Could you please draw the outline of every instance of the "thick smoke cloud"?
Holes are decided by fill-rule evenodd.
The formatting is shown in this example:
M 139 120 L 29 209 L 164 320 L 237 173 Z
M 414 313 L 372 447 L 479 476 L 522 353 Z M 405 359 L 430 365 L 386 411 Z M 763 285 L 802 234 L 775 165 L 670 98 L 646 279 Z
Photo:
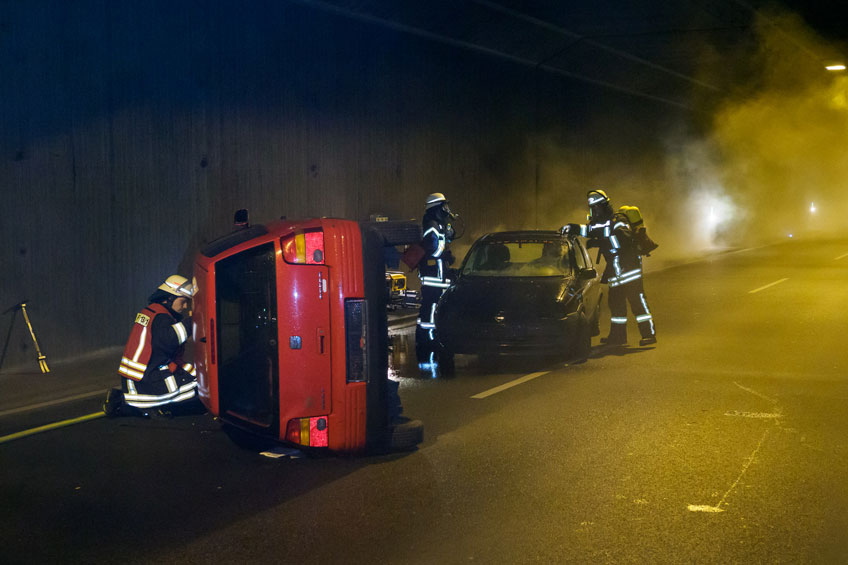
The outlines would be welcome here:
M 710 141 L 715 148 L 720 165 L 718 181 L 723 188 L 725 200 L 745 213 L 745 222 L 727 227 L 735 239 L 764 240 L 789 236 L 829 236 L 843 232 L 838 220 L 848 209 L 846 142 L 848 138 L 848 78 L 843 74 L 831 74 L 824 70 L 829 54 L 841 51 L 836 46 L 828 45 L 792 14 L 767 13 L 759 15 L 756 23 L 758 50 L 753 56 L 754 68 L 758 70 L 744 91 L 724 102 L 715 115 Z
M 842 50 L 821 40 L 797 15 L 772 11 L 755 16 L 753 42 L 722 53 L 716 45 L 705 45 L 705 74 L 720 72 L 724 75 L 709 77 L 711 82 L 729 84 L 718 98 L 695 100 L 695 114 L 708 119 L 656 123 L 663 143 L 652 145 L 646 131 L 628 131 L 626 121 L 619 116 L 604 123 L 591 123 L 587 129 L 618 140 L 622 143 L 585 141 L 584 146 L 605 148 L 583 152 L 580 141 L 547 134 L 536 140 L 540 165 L 538 221 L 527 221 L 527 227 L 551 228 L 566 222 L 585 222 L 586 206 L 583 196 L 589 188 L 604 188 L 617 206 L 627 204 L 640 206 L 652 237 L 661 244 L 653 263 L 686 259 L 729 248 L 752 246 L 793 237 L 829 237 L 843 233 L 839 220 L 848 210 L 848 158 L 844 152 L 848 141 L 848 75 L 829 73 L 823 68 L 829 56 Z M 717 53 L 723 64 L 715 67 Z

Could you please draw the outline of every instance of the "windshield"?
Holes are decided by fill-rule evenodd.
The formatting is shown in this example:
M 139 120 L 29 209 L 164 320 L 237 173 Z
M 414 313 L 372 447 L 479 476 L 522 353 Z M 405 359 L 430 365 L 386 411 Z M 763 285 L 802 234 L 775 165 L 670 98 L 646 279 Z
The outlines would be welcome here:
M 488 241 L 474 246 L 462 267 L 462 275 L 501 277 L 530 277 L 563 276 L 571 273 L 568 244 L 564 240 L 553 239 L 546 241 L 542 240 Z

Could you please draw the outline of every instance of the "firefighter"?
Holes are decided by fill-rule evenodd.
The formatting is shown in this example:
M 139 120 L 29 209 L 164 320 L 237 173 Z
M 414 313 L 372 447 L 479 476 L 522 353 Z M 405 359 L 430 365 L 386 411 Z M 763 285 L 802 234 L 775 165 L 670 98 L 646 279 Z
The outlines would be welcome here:
M 182 358 L 188 336 L 188 331 L 182 321 L 183 314 L 190 309 L 192 299 L 196 293 L 196 287 L 183 276 L 173 275 L 167 278 L 148 299 L 149 304 L 136 317 L 118 369 L 122 382 L 121 390 L 112 389 L 103 408 L 108 416 L 135 415 L 147 416 L 151 414 L 170 415 L 170 407 L 186 405 L 186 401 L 195 398 L 197 385 L 195 369 L 192 364 L 184 362 Z
M 421 244 L 425 253 L 419 264 L 419 276 L 421 283 L 421 304 L 417 321 L 416 336 L 416 353 L 420 369 L 436 376 L 438 368 L 438 352 L 435 339 L 435 311 L 438 300 L 451 283 L 448 267 L 455 261 L 448 247 L 455 234 L 450 222 L 453 216 L 443 193 L 432 193 L 425 199 L 425 212 L 422 222 L 423 239 Z
M 627 343 L 627 302 L 636 318 L 641 337 L 639 344 L 643 346 L 656 343 L 656 333 L 651 313 L 644 293 L 642 277 L 642 259 L 626 215 L 614 213 L 610 200 L 603 190 L 590 190 L 587 195 L 589 210 L 588 223 L 584 225 L 568 224 L 562 228 L 563 234 L 579 234 L 587 238 L 587 247 L 598 247 L 605 260 L 605 267 L 601 281 L 609 285 L 608 302 L 611 314 L 610 334 L 600 341 L 611 345 L 622 345 Z

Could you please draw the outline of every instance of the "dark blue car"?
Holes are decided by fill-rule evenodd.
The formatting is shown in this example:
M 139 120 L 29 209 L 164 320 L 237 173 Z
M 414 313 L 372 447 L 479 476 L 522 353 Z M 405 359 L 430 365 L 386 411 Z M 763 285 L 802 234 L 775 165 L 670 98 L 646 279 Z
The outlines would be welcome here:
M 565 237 L 558 232 L 533 230 L 490 233 L 476 240 L 463 261 L 454 284 L 445 292 L 438 304 L 436 314 L 437 337 L 441 347 L 441 359 L 444 366 L 451 367 L 454 354 L 474 354 L 485 356 L 500 354 L 526 354 L 555 357 L 584 357 L 589 353 L 591 337 L 599 333 L 598 323 L 601 294 L 599 276 L 581 239 L 573 236 Z

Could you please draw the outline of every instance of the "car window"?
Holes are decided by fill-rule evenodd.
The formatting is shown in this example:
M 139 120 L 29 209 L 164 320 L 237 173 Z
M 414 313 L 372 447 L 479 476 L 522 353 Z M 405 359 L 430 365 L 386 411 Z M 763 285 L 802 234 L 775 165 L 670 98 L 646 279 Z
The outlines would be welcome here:
M 571 266 L 569 258 L 569 245 L 560 239 L 540 240 L 496 241 L 488 241 L 474 246 L 462 269 L 462 275 L 505 277 L 531 277 L 560 276 L 571 273 Z
M 579 243 L 575 243 L 572 248 L 575 263 L 578 270 L 582 270 L 583 269 L 592 266 L 588 259 L 582 247 Z

